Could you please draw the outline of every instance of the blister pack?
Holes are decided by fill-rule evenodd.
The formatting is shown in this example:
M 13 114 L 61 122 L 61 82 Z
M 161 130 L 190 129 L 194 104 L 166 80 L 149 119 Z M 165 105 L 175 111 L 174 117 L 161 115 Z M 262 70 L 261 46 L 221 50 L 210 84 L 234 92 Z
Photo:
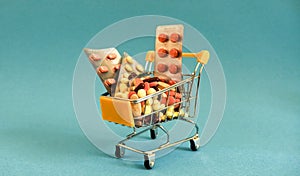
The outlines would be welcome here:
M 178 82 L 182 80 L 182 50 L 183 32 L 184 28 L 183 25 L 168 25 L 164 26 L 158 26 L 156 30 L 155 54 L 155 70 L 154 75 L 156 76 L 159 74 L 164 74 L 169 77 Z
M 107 91 L 111 94 L 111 90 L 112 86 L 116 83 L 116 76 L 118 75 L 118 71 L 120 67 L 121 60 L 121 56 L 118 51 L 114 48 L 100 49 L 93 49 L 85 48 L 84 50 L 89 59 L 90 62 L 93 66 L 104 85 Z

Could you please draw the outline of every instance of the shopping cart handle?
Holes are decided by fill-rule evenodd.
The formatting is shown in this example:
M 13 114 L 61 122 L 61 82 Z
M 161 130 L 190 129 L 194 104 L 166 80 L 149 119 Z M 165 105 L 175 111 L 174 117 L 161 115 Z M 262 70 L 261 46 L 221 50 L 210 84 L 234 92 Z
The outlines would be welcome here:
M 203 50 L 197 53 L 182 53 L 182 57 L 195 58 L 197 59 L 197 62 L 199 62 L 204 65 L 207 64 L 208 61 L 210 56 L 209 51 L 205 50 Z M 146 56 L 145 60 L 149 62 L 153 62 L 155 58 L 155 54 L 154 51 L 148 51 L 146 55 Z
M 183 58 L 184 57 L 195 58 L 197 59 L 197 62 L 199 62 L 204 65 L 207 64 L 208 61 L 210 56 L 209 52 L 207 50 L 203 50 L 197 53 L 182 53 Z
M 146 56 L 145 60 L 149 62 L 153 62 L 155 58 L 155 54 L 154 51 L 148 51 L 146 55 Z

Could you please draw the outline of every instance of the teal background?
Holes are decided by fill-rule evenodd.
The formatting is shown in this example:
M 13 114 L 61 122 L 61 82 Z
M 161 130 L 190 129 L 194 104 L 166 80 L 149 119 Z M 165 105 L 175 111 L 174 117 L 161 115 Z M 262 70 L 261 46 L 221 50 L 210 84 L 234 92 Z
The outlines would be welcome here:
M 217 1 L 166 1 L 160 2 L 150 1 L 16 1 L 0 0 L 0 80 L 1 84 L 0 123 L 0 175 L 121 175 L 184 175 L 300 175 L 300 79 L 299 59 L 300 51 L 300 1 L 266 1 L 235 1 L 231 0 Z M 209 41 L 215 49 L 223 66 L 227 82 L 227 103 L 223 120 L 213 140 L 198 152 L 189 152 L 184 145 L 165 157 L 159 158 L 153 170 L 147 172 L 140 163 L 115 159 L 97 150 L 86 138 L 80 129 L 73 109 L 72 98 L 72 85 L 73 73 L 78 57 L 86 43 L 97 33 L 108 25 L 128 17 L 148 14 L 169 16 L 185 21 L 198 29 Z

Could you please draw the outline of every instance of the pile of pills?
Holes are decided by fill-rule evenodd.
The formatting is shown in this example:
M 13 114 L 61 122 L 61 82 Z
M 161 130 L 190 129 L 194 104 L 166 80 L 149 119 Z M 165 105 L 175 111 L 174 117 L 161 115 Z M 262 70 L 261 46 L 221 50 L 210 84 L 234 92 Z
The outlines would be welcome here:
M 169 77 L 173 79 L 174 81 L 178 82 L 182 80 L 182 75 L 181 71 L 182 67 L 182 50 L 183 30 L 183 26 L 181 25 L 168 25 L 166 26 L 158 26 L 156 30 L 156 40 L 155 49 L 156 53 L 155 58 L 155 76 L 157 76 L 157 74 L 164 74 Z
M 112 91 L 112 87 L 116 82 L 116 76 L 118 75 L 118 71 L 120 67 L 121 60 L 121 56 L 118 51 L 114 48 L 100 49 L 91 49 L 85 48 L 84 50 L 89 59 L 90 62 L 93 66 L 104 85 L 108 92 L 111 93 Z
M 163 122 L 166 120 L 170 120 L 179 116 L 181 98 L 182 98 L 180 91 L 176 89 L 172 89 L 169 91 L 167 91 L 157 96 L 152 96 L 144 101 L 137 103 L 132 103 L 132 108 L 133 116 L 135 120 L 135 126 L 140 127 L 144 125 L 154 124 L 159 122 Z M 154 77 L 145 77 L 143 78 L 135 78 L 130 86 L 130 91 L 128 94 L 128 98 L 132 100 L 136 100 L 155 93 L 158 91 L 163 90 L 167 88 L 175 83 L 173 80 L 169 80 L 164 78 Z
M 132 80 L 136 77 L 144 72 L 144 67 L 135 60 L 129 55 L 126 53 L 125 52 L 122 58 L 122 61 L 118 75 L 117 82 L 117 84 L 113 87 L 112 92 L 112 96 L 122 98 L 128 98 L 129 89 L 131 80 Z

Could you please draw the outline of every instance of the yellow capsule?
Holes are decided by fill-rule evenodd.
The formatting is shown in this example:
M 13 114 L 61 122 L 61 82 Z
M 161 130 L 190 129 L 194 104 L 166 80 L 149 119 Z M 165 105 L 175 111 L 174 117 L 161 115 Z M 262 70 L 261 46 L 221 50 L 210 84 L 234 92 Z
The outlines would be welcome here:
M 150 105 L 146 105 L 145 108 L 144 114 L 147 115 L 145 114 L 150 114 L 152 111 L 152 107 Z

